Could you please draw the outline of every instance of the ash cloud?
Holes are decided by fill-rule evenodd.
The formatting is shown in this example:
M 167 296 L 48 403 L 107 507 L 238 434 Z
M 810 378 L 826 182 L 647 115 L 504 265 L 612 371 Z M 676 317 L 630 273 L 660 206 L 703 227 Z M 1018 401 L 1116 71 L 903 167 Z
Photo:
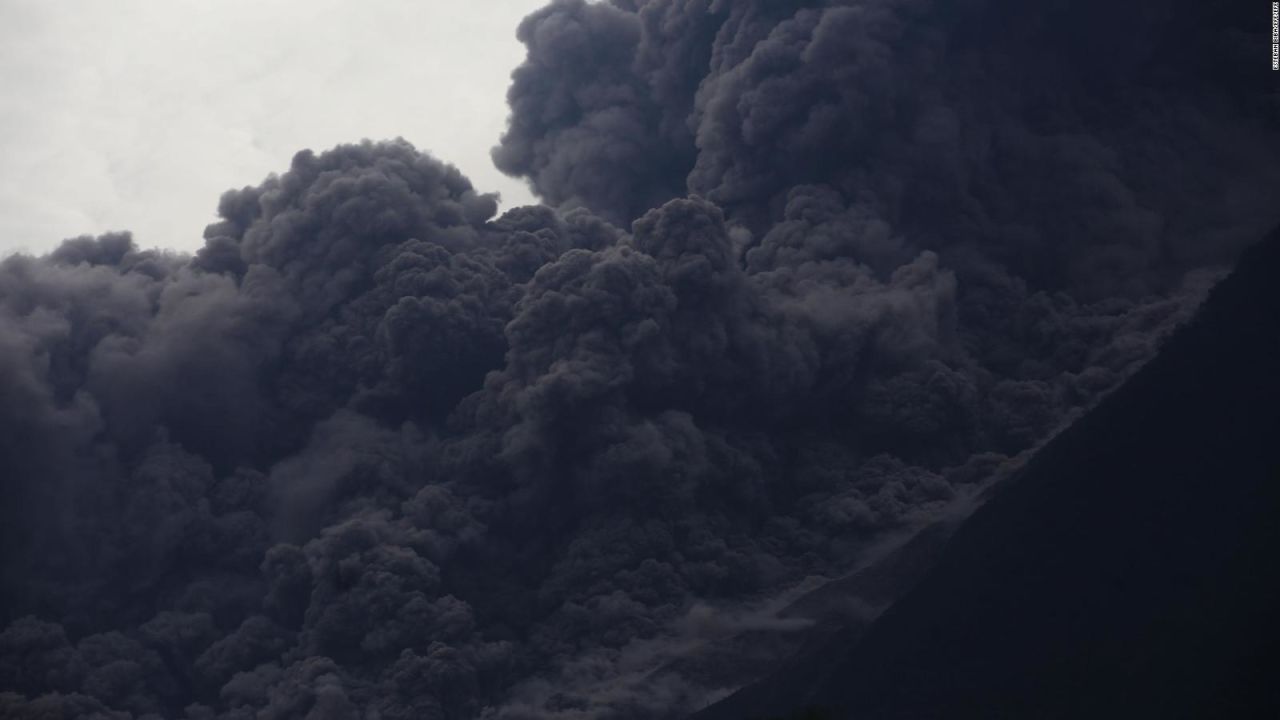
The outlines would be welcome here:
M 503 170 L 525 176 L 550 203 L 583 204 L 611 218 L 636 219 L 635 192 L 618 201 L 599 192 L 595 175 L 556 172 L 589 146 L 593 157 L 635 158 L 618 172 L 661 176 L 669 198 L 696 192 L 723 206 L 730 217 L 763 234 L 784 217 L 798 187 L 815 186 L 834 205 L 912 248 L 946 251 L 959 270 L 974 262 L 991 262 L 1041 287 L 1073 290 L 1095 298 L 1165 291 L 1182 271 L 1213 262 L 1225 262 L 1271 227 L 1271 191 L 1276 184 L 1275 107 L 1255 66 L 1231 49 L 1263 38 L 1242 13 L 1171 0 L 1124 10 L 1093 1 L 1068 8 L 1027 8 L 1001 0 L 954 3 L 931 0 L 818 1 L 777 3 L 671 0 L 593 5 L 563 0 L 526 20 L 522 32 L 530 50 L 511 90 L 513 124 L 494 154 Z M 611 31 L 590 32 L 597 24 L 627 31 L 579 75 L 560 72 L 558 62 L 584 48 L 584 35 L 605 40 Z M 601 116 L 628 132 L 602 131 Z M 658 137 L 665 151 L 638 151 Z M 657 166 L 677 160 L 683 164 L 674 172 Z
M 1267 201 L 1280 167 L 1275 112 L 1239 81 L 1217 83 L 1230 68 L 1166 53 L 1165 36 L 1208 48 L 1236 30 L 1231 18 L 1170 0 L 1158 14 L 1078 3 L 1070 23 L 1052 11 L 987 2 L 558 2 L 528 17 L 518 31 L 530 54 L 513 76 L 511 126 L 493 155 L 500 168 L 529 178 L 548 205 L 506 211 L 451 167 L 399 140 L 301 152 L 283 174 L 226 194 L 193 257 L 139 249 L 127 233 L 72 239 L 47 256 L 0 261 L 0 715 L 20 717 L 185 718 L 672 717 L 723 689 L 665 672 L 662 685 L 644 683 L 655 659 L 677 656 L 693 624 L 720 633 L 777 626 L 776 618 L 745 612 L 812 575 L 841 576 L 891 534 L 952 510 L 1006 458 L 1030 449 L 1144 363 L 1256 229 L 1276 221 Z M 1112 29 L 1087 50 L 1079 33 L 1090 18 Z

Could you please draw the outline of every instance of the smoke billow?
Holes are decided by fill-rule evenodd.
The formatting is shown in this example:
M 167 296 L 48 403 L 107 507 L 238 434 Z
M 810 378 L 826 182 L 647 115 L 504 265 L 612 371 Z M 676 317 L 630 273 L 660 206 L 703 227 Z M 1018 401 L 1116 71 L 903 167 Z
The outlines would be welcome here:
M 841 573 L 885 535 L 942 511 L 1003 457 L 1029 449 L 1143 363 L 1240 248 L 1277 219 L 1268 201 L 1280 175 L 1276 109 L 1237 78 L 1224 40 L 1249 32 L 1211 9 L 1176 0 L 1130 9 L 1095 2 L 1045 9 L 993 1 L 722 2 L 718 0 L 555 1 L 519 26 L 529 57 L 513 76 L 510 128 L 493 154 L 500 169 L 528 178 L 548 205 L 506 211 L 453 168 L 399 140 L 299 153 L 287 172 L 225 195 L 194 256 L 139 249 L 127 233 L 70 239 L 45 257 L 11 256 L 0 267 L 0 715 L 47 718 L 669 718 L 726 689 L 654 670 L 691 645 L 689 625 L 771 627 L 793 624 L 744 610 L 812 575 Z

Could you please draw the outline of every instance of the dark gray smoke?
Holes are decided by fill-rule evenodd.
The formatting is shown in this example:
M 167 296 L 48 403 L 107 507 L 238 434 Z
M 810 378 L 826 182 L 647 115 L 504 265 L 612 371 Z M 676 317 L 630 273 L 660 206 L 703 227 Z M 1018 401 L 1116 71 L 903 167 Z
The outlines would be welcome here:
M 513 75 L 511 126 L 494 155 L 501 169 L 529 177 L 548 204 L 496 214 L 496 203 L 452 168 L 400 141 L 298 153 L 288 172 L 224 196 L 195 256 L 139 250 L 127 233 L 69 240 L 50 255 L 0 261 L 0 716 L 51 718 L 640 718 L 679 715 L 727 688 L 650 672 L 697 642 L 688 619 L 725 607 L 723 625 L 778 626 L 751 608 L 809 576 L 843 573 L 881 538 L 942 510 L 1001 460 L 1032 447 L 1143 363 L 1241 246 L 1277 219 L 1268 201 L 1280 173 L 1275 103 L 1238 76 L 1228 49 L 1255 30 L 1182 0 L 1128 9 L 1090 2 L 1046 9 L 993 1 L 731 2 L 687 0 L 590 4 L 557 1 L 520 25 L 530 57 Z
M 779 221 L 818 201 L 830 215 L 875 231 L 842 233 L 847 246 L 862 236 L 880 247 L 831 247 L 869 261 L 892 249 L 936 249 L 961 269 L 993 263 L 1041 287 L 1074 290 L 1096 298 L 1166 289 L 1187 269 L 1230 259 L 1270 228 L 1276 171 L 1276 104 L 1259 60 L 1244 49 L 1267 47 L 1255 20 L 1242 12 L 1174 0 L 1121 8 L 1094 2 L 1027 7 L 1003 0 L 891 0 L 772 2 L 670 0 L 592 5 L 580 0 L 561 0 L 527 19 L 520 30 L 530 52 L 511 89 L 512 125 L 493 155 L 501 169 L 528 177 L 552 205 L 584 205 L 611 219 L 632 220 L 650 206 L 643 201 L 699 192 L 761 238 Z

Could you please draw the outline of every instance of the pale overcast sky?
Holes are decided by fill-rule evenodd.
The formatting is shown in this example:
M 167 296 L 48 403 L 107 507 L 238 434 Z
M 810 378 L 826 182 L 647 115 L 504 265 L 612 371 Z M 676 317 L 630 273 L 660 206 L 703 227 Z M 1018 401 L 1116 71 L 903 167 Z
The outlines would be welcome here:
M 260 182 L 268 173 L 286 170 L 293 154 L 301 148 L 323 149 L 339 143 L 400 136 L 462 169 L 480 190 L 501 192 L 504 208 L 532 201 L 526 186 L 495 171 L 487 153 L 505 126 L 508 76 L 524 55 L 514 33 L 519 20 L 544 0 L 0 0 L 0 254 L 47 251 L 64 237 L 130 229 L 141 246 L 194 250 L 223 190 Z

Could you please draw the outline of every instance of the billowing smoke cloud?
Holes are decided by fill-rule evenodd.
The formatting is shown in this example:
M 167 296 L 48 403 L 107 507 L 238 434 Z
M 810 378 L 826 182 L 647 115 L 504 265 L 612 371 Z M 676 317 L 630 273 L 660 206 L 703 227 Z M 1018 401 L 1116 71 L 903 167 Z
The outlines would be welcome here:
M 126 233 L 70 240 L 46 257 L 11 256 L 0 268 L 0 716 L 58 718 L 635 718 L 675 716 L 726 690 L 727 667 L 713 683 L 670 670 L 684 648 L 720 635 L 808 626 L 758 610 L 808 576 L 840 576 L 889 534 L 931 518 L 1090 404 L 1147 359 L 1256 228 L 1275 220 L 1265 202 L 1280 169 L 1274 110 L 1181 51 L 1172 71 L 1159 66 L 1167 42 L 1208 44 L 1232 28 L 1185 2 L 1164 2 L 1166 12 L 1115 9 L 1091 51 L 1059 11 L 984 2 L 559 2 L 527 18 L 518 32 L 530 55 L 513 77 L 511 126 L 494 155 L 502 169 L 529 177 L 548 204 L 496 214 L 496 202 L 452 168 L 400 141 L 298 153 L 287 173 L 224 195 L 194 257 L 140 250 Z M 1076 3 L 1071 13 L 1097 19 L 1100 9 Z
M 1266 46 L 1255 21 L 1239 11 L 1174 0 L 1121 9 L 1101 2 L 1030 8 L 1007 0 L 815 0 L 777 3 L 669 0 L 591 5 L 582 0 L 560 0 L 526 20 L 520 31 L 530 50 L 511 87 L 512 125 L 494 156 L 502 170 L 527 176 L 548 203 L 586 206 L 611 219 L 633 220 L 647 209 L 654 193 L 699 193 L 723 207 L 731 218 L 761 235 L 818 194 L 831 221 L 875 229 L 842 233 L 880 246 L 858 248 L 860 260 L 896 249 L 928 248 L 944 252 L 958 270 L 993 263 L 1041 288 L 1072 289 L 1095 298 L 1163 290 L 1188 268 L 1228 260 L 1270 228 L 1276 171 L 1275 108 L 1255 59 L 1240 48 Z M 616 161 L 619 181 L 602 190 L 599 167 Z

